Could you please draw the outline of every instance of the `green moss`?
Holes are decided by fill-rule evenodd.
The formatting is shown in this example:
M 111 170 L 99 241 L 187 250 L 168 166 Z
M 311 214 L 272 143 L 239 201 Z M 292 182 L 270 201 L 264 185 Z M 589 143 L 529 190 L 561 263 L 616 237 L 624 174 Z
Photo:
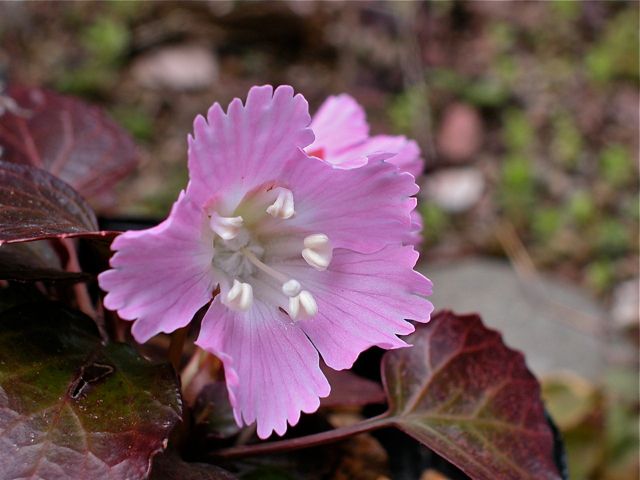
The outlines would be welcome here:
M 631 246 L 630 236 L 626 226 L 620 221 L 613 219 L 607 219 L 599 224 L 596 229 L 595 241 L 598 252 L 602 255 L 609 257 L 617 256 L 625 254 L 630 250 Z
M 449 92 L 468 103 L 481 107 L 497 107 L 503 105 L 507 100 L 509 96 L 509 92 L 504 83 L 498 78 L 465 78 L 453 70 L 445 69 L 435 69 L 429 73 L 427 80 L 429 85 L 435 90 Z
M 532 224 L 532 231 L 537 240 L 544 243 L 551 241 L 562 225 L 562 213 L 556 208 L 548 207 L 535 210 L 533 215 Z
M 114 85 L 117 78 L 115 71 L 102 65 L 86 64 L 77 68 L 64 70 L 55 82 L 56 89 L 64 93 L 68 93 L 86 97 L 97 96 L 109 90 Z
M 409 88 L 394 98 L 389 108 L 388 112 L 393 129 L 398 133 L 412 135 L 416 120 L 420 115 L 424 115 L 428 108 L 426 95 L 423 88 Z
M 423 234 L 425 241 L 430 242 L 435 242 L 442 236 L 449 225 L 449 218 L 446 212 L 436 205 L 430 202 L 422 202 L 419 207 L 423 220 L 424 227 Z
M 532 167 L 527 157 L 520 155 L 511 155 L 506 158 L 502 168 L 498 194 L 500 203 L 507 216 L 518 225 L 523 225 L 529 223 L 530 212 L 533 207 L 535 198 L 535 181 Z
M 503 84 L 496 79 L 482 79 L 484 80 L 471 81 L 466 87 L 463 92 L 463 96 L 466 101 L 474 105 L 481 107 L 498 107 L 504 104 L 509 97 L 509 93 Z
M 490 41 L 498 51 L 504 52 L 510 49 L 514 44 L 516 40 L 516 33 L 514 27 L 508 23 L 504 22 L 497 22 L 489 27 L 489 35 Z
M 82 38 L 83 45 L 92 57 L 92 62 L 100 64 L 116 64 L 121 60 L 129 46 L 130 38 L 130 33 L 126 25 L 120 22 L 107 18 L 103 18 L 90 25 L 84 32 Z
M 597 211 L 594 202 L 590 193 L 584 190 L 577 190 L 571 197 L 566 205 L 566 209 L 572 221 L 579 226 L 584 226 L 594 221 Z
M 586 278 L 588 285 L 597 292 L 601 293 L 609 289 L 613 284 L 615 276 L 615 270 L 610 261 L 600 260 L 592 263 L 586 268 Z
M 587 54 L 585 61 L 588 75 L 597 83 L 604 84 L 615 78 L 623 77 L 638 80 L 638 72 L 639 68 L 638 59 L 639 55 L 638 32 L 638 12 L 636 8 L 623 10 L 607 24 L 605 31 L 600 39 Z
M 552 10 L 567 20 L 574 20 L 578 18 L 582 6 L 580 2 L 573 0 L 552 0 L 551 4 Z
M 575 167 L 579 156 L 583 148 L 582 136 L 572 117 L 567 114 L 561 114 L 554 118 L 552 124 L 553 130 L 550 148 L 552 157 L 561 164 L 569 168 Z
M 129 131 L 137 140 L 145 141 L 150 139 L 153 134 L 153 121 L 147 113 L 137 108 L 121 106 L 113 109 L 110 112 L 119 124 Z
M 503 116 L 503 139 L 507 148 L 513 152 L 521 152 L 527 149 L 532 145 L 534 136 L 534 130 L 524 112 L 524 111 L 516 109 L 508 109 Z
M 618 144 L 614 144 L 605 148 L 600 155 L 599 168 L 601 175 L 609 184 L 615 188 L 621 187 L 627 185 L 636 178 L 631 158 L 627 150 L 624 146 Z

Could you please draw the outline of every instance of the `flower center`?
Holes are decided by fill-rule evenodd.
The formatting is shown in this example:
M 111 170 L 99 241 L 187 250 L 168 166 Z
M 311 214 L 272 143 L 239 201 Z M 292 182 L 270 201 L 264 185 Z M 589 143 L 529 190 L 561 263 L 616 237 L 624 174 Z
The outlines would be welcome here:
M 227 307 L 237 311 L 245 311 L 251 308 L 255 297 L 282 309 L 294 320 L 314 316 L 319 311 L 314 296 L 297 280 L 279 271 L 276 265 L 286 259 L 302 258 L 313 270 L 324 271 L 329 267 L 333 252 L 329 237 L 324 233 L 301 234 L 299 229 L 289 228 L 287 220 L 295 216 L 295 206 L 293 192 L 283 187 L 268 187 L 246 196 L 235 209 L 232 215 L 226 216 L 211 208 L 209 215 L 209 226 L 215 234 L 213 245 L 213 265 L 226 280 L 226 285 L 221 286 L 222 301 Z

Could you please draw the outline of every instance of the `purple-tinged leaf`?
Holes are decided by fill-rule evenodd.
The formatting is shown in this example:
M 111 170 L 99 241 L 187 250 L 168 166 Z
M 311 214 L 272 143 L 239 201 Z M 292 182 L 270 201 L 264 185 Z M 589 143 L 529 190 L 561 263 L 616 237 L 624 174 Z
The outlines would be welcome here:
M 95 215 L 83 198 L 67 184 L 45 171 L 28 165 L 18 165 L 6 162 L 0 162 L 0 244 L 36 240 L 47 238 L 62 238 L 72 236 L 101 236 L 110 235 L 106 232 L 99 232 Z
M 47 281 L 61 281 L 70 282 L 85 281 L 91 279 L 91 275 L 83 273 L 66 271 L 61 264 L 58 254 L 47 240 L 0 245 L 0 280 L 34 281 L 38 280 Z
M 169 365 L 151 365 L 126 344 L 102 344 L 90 318 L 52 303 L 44 302 L 15 307 L 0 314 L 0 462 L 3 478 L 46 478 L 69 479 L 81 478 L 142 479 L 148 475 L 153 455 L 165 448 L 169 434 L 181 417 L 181 402 L 175 373 Z
M 347 370 L 340 371 L 336 371 L 327 367 L 323 371 L 331 386 L 331 391 L 329 396 L 320 400 L 321 407 L 331 408 L 338 407 L 360 407 L 372 404 L 384 404 L 386 400 L 385 394 L 382 388 L 378 383 L 359 376 Z
M 390 422 L 457 466 L 471 477 L 478 480 L 511 479 L 560 479 L 554 461 L 552 432 L 546 420 L 538 382 L 526 367 L 523 355 L 505 346 L 499 333 L 486 328 L 477 315 L 459 316 L 446 311 L 433 317 L 429 324 L 417 327 L 416 332 L 404 339 L 414 347 L 386 352 L 382 364 L 383 378 L 390 405 L 389 418 Z
M 90 200 L 107 192 L 122 178 L 134 169 L 137 163 L 137 154 L 135 145 L 128 133 L 116 124 L 99 109 L 80 100 L 42 89 L 15 86 L 8 89 L 7 94 L 19 109 L 7 109 L 0 116 L 0 145 L 2 149 L 1 160 L 19 164 L 29 165 L 46 170 L 68 183 L 84 197 Z

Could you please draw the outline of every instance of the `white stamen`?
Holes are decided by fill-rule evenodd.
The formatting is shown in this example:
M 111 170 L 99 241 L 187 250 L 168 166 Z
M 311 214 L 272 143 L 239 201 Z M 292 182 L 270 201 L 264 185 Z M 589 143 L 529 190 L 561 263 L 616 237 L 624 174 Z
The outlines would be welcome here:
M 301 287 L 300 283 L 294 279 L 290 279 L 282 285 L 282 289 L 283 293 L 289 297 L 295 297 L 300 293 Z
M 306 290 L 302 290 L 297 296 L 289 298 L 289 316 L 295 320 L 299 317 L 304 318 L 312 317 L 318 313 L 318 307 L 314 298 L 310 292 Z
M 328 236 L 324 234 L 313 234 L 304 239 L 304 248 L 302 251 L 302 256 L 308 264 L 317 270 L 322 271 L 327 269 L 332 259 L 333 250 Z
M 265 210 L 268 214 L 276 218 L 287 219 L 291 218 L 295 214 L 293 193 L 289 190 L 278 186 L 277 190 L 278 192 L 276 200 Z
M 243 227 L 243 220 L 242 216 L 230 217 L 219 216 L 215 211 L 211 216 L 210 221 L 210 228 L 223 239 L 226 240 L 230 240 L 236 237 Z
M 232 287 L 227 294 L 223 303 L 230 308 L 234 310 L 245 311 L 251 307 L 253 302 L 253 290 L 250 284 L 241 282 L 235 279 Z

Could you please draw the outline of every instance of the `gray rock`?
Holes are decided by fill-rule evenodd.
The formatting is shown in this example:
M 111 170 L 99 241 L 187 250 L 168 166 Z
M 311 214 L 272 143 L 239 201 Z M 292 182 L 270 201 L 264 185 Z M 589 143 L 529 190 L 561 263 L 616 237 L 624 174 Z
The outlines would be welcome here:
M 539 376 L 560 371 L 570 371 L 592 380 L 597 380 L 604 372 L 606 366 L 604 337 L 602 330 L 604 314 L 601 308 L 584 292 L 574 287 L 550 278 L 534 279 L 521 279 L 507 262 L 484 259 L 465 259 L 454 263 L 427 265 L 421 265 L 420 270 L 434 282 L 434 293 L 432 300 L 437 310 L 450 309 L 457 313 L 479 312 L 487 325 L 501 332 L 507 345 L 524 352 L 529 366 L 535 374 Z

